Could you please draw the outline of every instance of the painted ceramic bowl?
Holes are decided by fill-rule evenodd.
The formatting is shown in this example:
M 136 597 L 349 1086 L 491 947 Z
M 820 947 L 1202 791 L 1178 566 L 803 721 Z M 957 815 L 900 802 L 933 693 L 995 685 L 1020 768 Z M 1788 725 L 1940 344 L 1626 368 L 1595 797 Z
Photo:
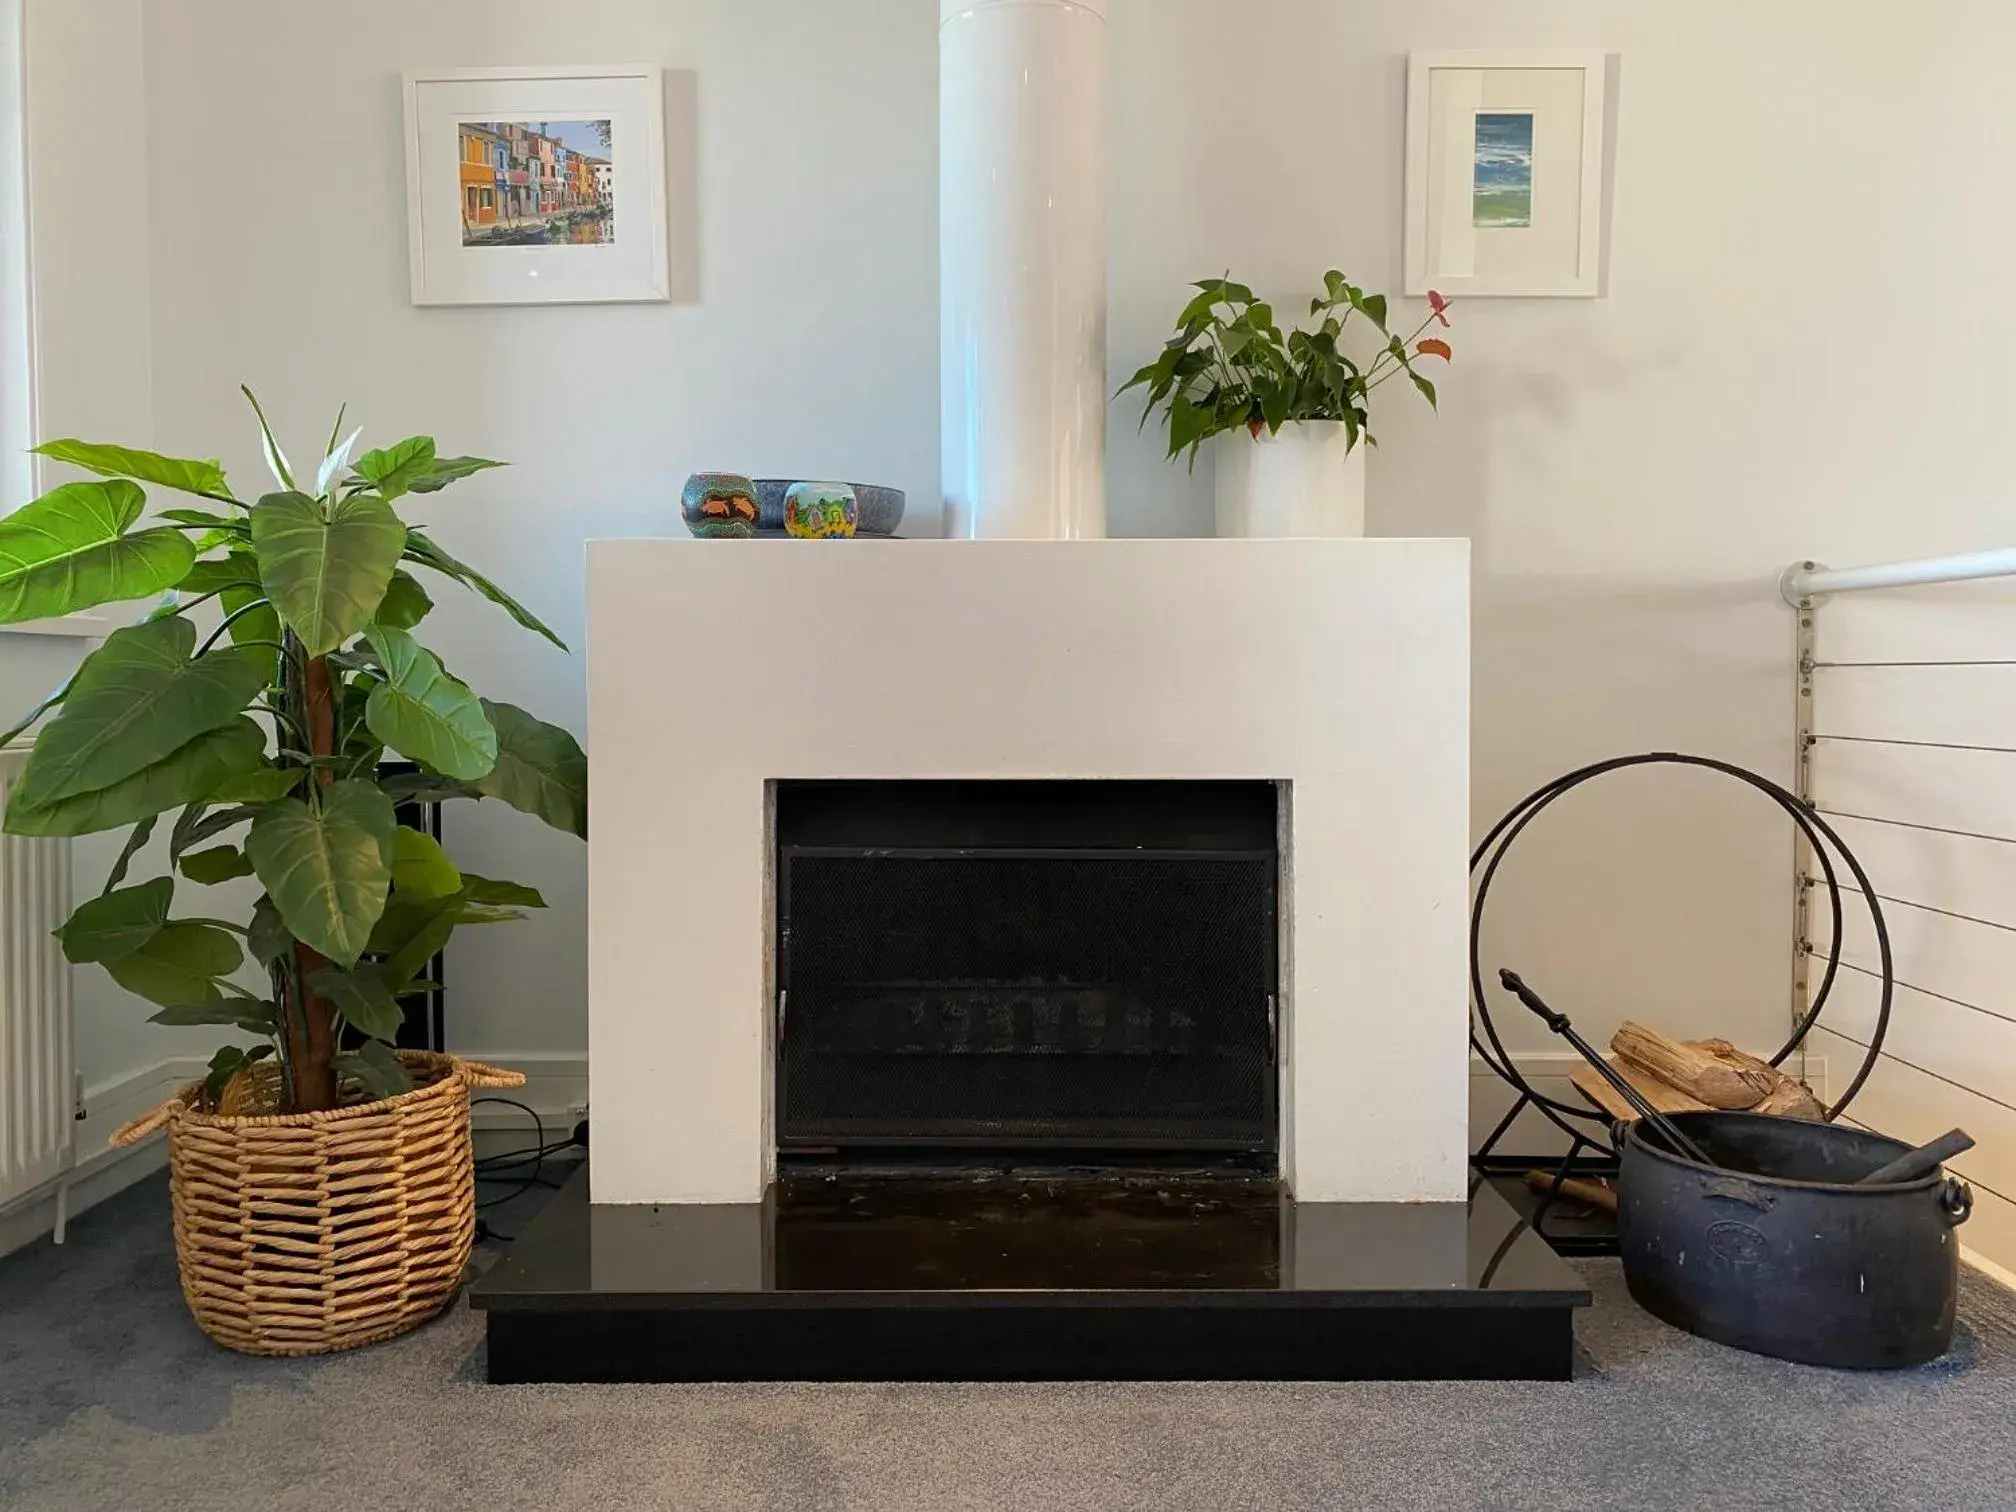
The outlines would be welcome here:
M 754 484 L 746 477 L 730 473 L 700 472 L 689 477 L 682 492 L 681 507 L 682 517 L 690 532 L 697 537 L 751 537 L 757 534 L 760 509 Z
M 857 483 L 846 484 L 855 495 L 859 513 L 856 533 L 861 536 L 885 537 L 893 535 L 904 517 L 907 495 L 900 489 Z M 796 479 L 756 479 L 754 485 L 760 508 L 758 533 L 765 536 L 786 536 L 785 498 Z
M 850 538 L 856 535 L 859 521 L 859 505 L 854 491 L 849 485 L 801 481 L 791 485 L 785 496 L 785 530 L 790 537 L 804 539 Z

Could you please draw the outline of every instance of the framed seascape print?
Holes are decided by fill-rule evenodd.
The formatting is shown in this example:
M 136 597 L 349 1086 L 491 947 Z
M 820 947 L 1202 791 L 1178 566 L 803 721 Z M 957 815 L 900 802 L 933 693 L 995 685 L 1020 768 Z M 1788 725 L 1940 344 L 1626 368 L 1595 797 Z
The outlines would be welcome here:
M 1420 296 L 1432 288 L 1449 297 L 1598 295 L 1604 187 L 1606 55 L 1599 51 L 1490 52 L 1411 54 L 1407 109 L 1406 290 Z
M 531 67 L 419 71 L 404 78 L 412 299 L 417 304 L 538 304 L 669 300 L 664 84 L 656 67 Z

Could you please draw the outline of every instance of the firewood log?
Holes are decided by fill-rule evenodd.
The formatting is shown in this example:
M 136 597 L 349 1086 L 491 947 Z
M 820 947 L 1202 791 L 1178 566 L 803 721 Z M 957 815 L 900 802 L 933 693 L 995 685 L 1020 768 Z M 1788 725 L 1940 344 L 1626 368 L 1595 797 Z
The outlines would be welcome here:
M 1618 1210 L 1618 1198 L 1614 1188 L 1599 1181 L 1569 1177 L 1560 1182 L 1559 1196 L 1615 1215 Z M 1543 1170 L 1532 1169 L 1525 1173 L 1525 1183 L 1534 1192 L 1546 1192 L 1554 1187 L 1554 1173 Z
M 1722 1057 L 1709 1048 L 1672 1039 L 1629 1020 L 1618 1029 L 1611 1042 L 1613 1051 L 1623 1060 L 1698 1098 L 1712 1107 L 1727 1110 L 1751 1109 L 1778 1085 L 1778 1074 L 1767 1066 L 1748 1065 Z
M 1751 1111 L 1815 1121 L 1825 1121 L 1826 1110 L 1814 1093 L 1804 1084 L 1786 1076 L 1773 1091 L 1767 1094 Z

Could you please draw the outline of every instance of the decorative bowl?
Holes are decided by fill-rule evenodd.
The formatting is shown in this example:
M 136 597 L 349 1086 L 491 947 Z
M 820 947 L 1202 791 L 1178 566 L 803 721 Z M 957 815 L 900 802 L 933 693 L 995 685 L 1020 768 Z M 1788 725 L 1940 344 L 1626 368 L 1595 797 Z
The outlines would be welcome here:
M 856 483 L 850 485 L 858 505 L 857 536 L 889 537 L 893 535 L 904 517 L 907 495 L 900 489 Z M 787 536 L 785 500 L 787 492 L 797 482 L 822 480 L 764 479 L 754 479 L 754 487 L 759 507 L 758 534 L 765 537 Z

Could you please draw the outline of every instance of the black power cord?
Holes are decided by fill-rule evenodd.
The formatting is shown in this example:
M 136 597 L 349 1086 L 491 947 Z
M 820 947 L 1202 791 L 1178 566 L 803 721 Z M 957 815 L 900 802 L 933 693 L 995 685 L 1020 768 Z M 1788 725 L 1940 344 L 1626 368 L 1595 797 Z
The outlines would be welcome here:
M 535 1109 L 516 1099 L 498 1096 L 485 1096 L 471 1100 L 471 1107 L 486 1103 L 505 1105 L 521 1110 L 532 1119 L 537 1140 L 535 1145 L 486 1157 L 475 1162 L 475 1176 L 478 1183 L 516 1181 L 516 1185 L 505 1193 L 477 1200 L 477 1213 L 514 1201 L 536 1187 L 558 1190 L 560 1183 L 545 1177 L 544 1166 L 548 1159 L 576 1145 L 578 1141 L 573 1137 L 549 1141 L 542 1119 Z M 478 1238 L 509 1242 L 512 1237 L 499 1233 L 478 1216 Z M 530 1171 L 520 1176 L 519 1172 L 528 1165 Z
M 1580 1137 L 1567 1118 L 1607 1125 L 1609 1114 L 1559 1101 L 1535 1090 L 1519 1073 L 1498 1032 L 1486 999 L 1479 949 L 1486 903 L 1499 867 L 1513 843 L 1537 816 L 1566 794 L 1599 777 L 1630 768 L 1657 765 L 1693 767 L 1733 777 L 1766 796 L 1795 821 L 1820 863 L 1832 926 L 1830 948 L 1823 976 L 1810 1004 L 1769 1064 L 1779 1065 L 1797 1049 L 1820 1017 L 1837 978 L 1843 943 L 1842 891 L 1830 850 L 1846 865 L 1870 914 L 1880 958 L 1880 1003 L 1867 1051 L 1855 1077 L 1826 1115 L 1831 1122 L 1849 1106 L 1872 1072 L 1887 1033 L 1895 986 L 1891 941 L 1879 899 L 1863 867 L 1831 825 L 1812 806 L 1787 789 L 1758 773 L 1718 759 L 1670 752 L 1651 752 L 1605 760 L 1577 769 L 1528 794 L 1494 825 L 1472 855 L 1471 871 L 1476 880 L 1470 923 L 1469 964 L 1472 1007 L 1471 1045 L 1491 1070 L 1565 1132 Z

